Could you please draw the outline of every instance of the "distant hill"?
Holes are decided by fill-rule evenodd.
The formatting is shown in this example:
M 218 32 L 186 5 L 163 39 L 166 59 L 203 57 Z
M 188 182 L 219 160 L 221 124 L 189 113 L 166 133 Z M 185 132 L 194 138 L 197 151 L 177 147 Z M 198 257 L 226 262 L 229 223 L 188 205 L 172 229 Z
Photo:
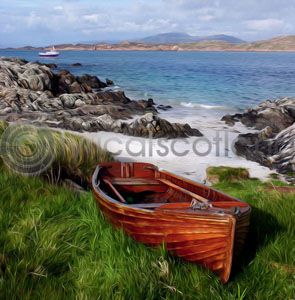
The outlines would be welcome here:
M 141 43 L 158 44 L 168 44 L 187 43 L 192 42 L 194 41 L 193 37 L 188 34 L 184 33 L 174 32 L 175 33 L 170 32 L 172 33 L 166 33 L 149 36 L 138 40 L 136 41 Z
M 103 43 L 85 44 L 81 43 L 77 44 L 65 44 L 55 45 L 56 50 L 77 50 L 81 51 L 85 50 L 92 51 L 101 51 L 99 50 L 116 51 L 237 51 L 257 52 L 270 51 L 290 51 L 295 52 L 295 35 L 277 37 L 267 40 L 265 40 L 248 43 L 227 35 L 221 35 L 209 36 L 200 38 L 194 37 L 197 40 L 187 42 L 188 38 L 192 38 L 191 36 L 181 33 L 171 33 L 169 34 L 157 35 L 161 41 L 153 42 L 154 37 L 148 37 L 146 41 L 125 41 L 115 44 Z M 36 48 L 29 46 L 18 48 L 18 50 L 36 50 L 42 48 Z M 174 37 L 176 42 L 167 43 L 173 39 Z M 50 49 L 51 45 L 41 49 Z
M 142 39 L 137 40 L 137 42 L 143 43 L 154 44 L 168 44 L 189 43 L 205 41 L 222 41 L 234 44 L 246 43 L 242 40 L 233 36 L 226 35 L 222 34 L 218 35 L 202 36 L 193 36 L 186 33 L 176 32 L 172 32 L 170 33 L 166 33 L 149 36 Z
M 295 35 L 290 35 L 288 36 L 281 36 L 277 37 L 267 40 L 258 41 L 251 43 L 248 44 L 248 47 L 253 50 L 257 50 L 257 51 L 266 49 L 270 51 L 295 51 Z
M 233 36 L 221 34 L 219 35 L 214 35 L 201 37 L 199 38 L 195 37 L 195 40 L 198 41 L 222 41 L 227 42 L 233 44 L 238 44 L 245 43 L 247 42 L 243 40 L 235 37 Z

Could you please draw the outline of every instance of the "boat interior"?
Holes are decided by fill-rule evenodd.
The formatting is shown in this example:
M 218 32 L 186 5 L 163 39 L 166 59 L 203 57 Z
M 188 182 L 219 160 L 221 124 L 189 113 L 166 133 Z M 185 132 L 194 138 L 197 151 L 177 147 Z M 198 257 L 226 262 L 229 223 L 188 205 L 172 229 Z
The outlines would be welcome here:
M 248 208 L 248 204 L 216 191 L 204 185 L 185 180 L 185 179 L 164 171 L 160 171 L 154 166 L 150 164 L 140 163 L 119 163 L 115 163 L 103 164 L 98 167 L 97 172 L 94 176 L 97 181 L 96 183 L 102 191 L 116 201 L 126 204 L 131 207 L 151 210 L 160 209 L 171 209 L 196 211 L 205 210 L 215 212 L 235 214 L 241 213 Z

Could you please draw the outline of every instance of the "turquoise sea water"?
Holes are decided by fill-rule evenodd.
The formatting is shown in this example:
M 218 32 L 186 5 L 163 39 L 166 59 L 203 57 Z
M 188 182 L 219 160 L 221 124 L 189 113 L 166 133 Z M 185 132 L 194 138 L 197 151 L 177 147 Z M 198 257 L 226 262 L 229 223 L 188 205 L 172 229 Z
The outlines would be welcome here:
M 100 52 L 88 51 L 63 51 L 59 58 L 49 59 L 38 58 L 38 51 L 22 51 L 0 50 L 0 56 L 20 57 L 32 61 L 36 60 L 58 64 L 59 69 L 68 69 L 75 74 L 89 73 L 97 76 L 102 79 L 109 78 L 115 82 L 116 86 L 125 90 L 127 95 L 132 98 L 145 98 L 152 97 L 157 102 L 177 104 L 188 107 L 214 107 L 218 110 L 223 107 L 237 110 L 252 106 L 264 100 L 284 96 L 295 96 L 295 53 L 275 53 L 269 52 L 265 53 L 227 52 L 138 52 L 134 51 L 122 52 L 104 51 Z M 74 67 L 70 64 L 80 62 L 82 67 Z

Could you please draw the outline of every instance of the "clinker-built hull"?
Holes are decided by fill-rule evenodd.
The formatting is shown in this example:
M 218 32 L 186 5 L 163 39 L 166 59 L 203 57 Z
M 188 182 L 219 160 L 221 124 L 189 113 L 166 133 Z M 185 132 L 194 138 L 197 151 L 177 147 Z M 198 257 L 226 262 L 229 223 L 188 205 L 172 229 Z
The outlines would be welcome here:
M 249 205 L 236 199 L 221 193 L 208 187 L 170 173 L 166 171 L 160 171 L 152 165 L 141 163 L 106 163 L 98 166 L 93 177 L 93 189 L 94 195 L 103 213 L 112 224 L 122 229 L 129 235 L 137 241 L 150 246 L 158 246 L 164 244 L 171 253 L 184 259 L 201 265 L 211 270 L 218 275 L 223 283 L 227 282 L 229 278 L 233 259 L 244 244 L 249 225 L 250 209 Z M 137 200 L 135 204 L 128 204 L 126 200 L 131 195 Z

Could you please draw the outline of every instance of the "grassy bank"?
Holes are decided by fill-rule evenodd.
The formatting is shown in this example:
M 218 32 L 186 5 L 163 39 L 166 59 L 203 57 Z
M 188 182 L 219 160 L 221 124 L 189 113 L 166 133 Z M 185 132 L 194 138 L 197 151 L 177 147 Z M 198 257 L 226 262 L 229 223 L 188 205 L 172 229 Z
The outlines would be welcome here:
M 250 236 L 245 253 L 240 258 L 240 266 L 235 269 L 231 281 L 223 286 L 213 274 L 197 266 L 169 256 L 163 249 L 151 249 L 135 242 L 126 236 L 121 231 L 115 230 L 106 222 L 96 205 L 90 192 L 78 193 L 59 185 L 52 185 L 60 178 L 68 178 L 86 182 L 97 162 L 112 159 L 110 155 L 92 143 L 74 135 L 54 132 L 50 138 L 53 156 L 52 166 L 42 173 L 42 178 L 20 176 L 8 170 L 5 164 L 0 165 L 0 299 L 167 299 L 293 299 L 295 294 L 294 279 L 295 273 L 294 194 L 281 194 L 267 189 L 269 184 L 263 184 L 257 180 L 249 180 L 243 169 L 231 170 L 227 168 L 211 169 L 210 174 L 217 188 L 249 202 L 253 208 L 250 232 Z M 24 139 L 21 153 L 34 153 L 34 147 Z M 8 125 L 0 122 L 0 136 Z
M 171 257 L 161 249 L 151 249 L 136 243 L 119 231 L 113 230 L 100 213 L 90 193 L 79 195 L 62 187 L 57 187 L 37 178 L 26 178 L 0 171 L 0 299 L 9 299 L 156 299 L 294 299 L 294 262 L 295 258 L 294 231 L 294 194 L 282 195 L 275 192 L 266 192 L 265 185 L 256 180 L 246 180 L 242 182 L 221 181 L 217 187 L 252 204 L 253 213 L 250 231 L 251 235 L 246 253 L 241 258 L 241 266 L 235 272 L 230 282 L 226 285 L 222 285 L 213 274 L 197 266 Z
M 78 135 L 67 132 L 56 131 L 49 129 L 36 127 L 29 125 L 8 125 L 8 123 L 0 120 L 0 136 L 1 152 L 0 163 L 14 172 L 24 174 L 41 176 L 49 181 L 55 183 L 67 179 L 71 179 L 82 185 L 86 185 L 97 163 L 102 162 L 112 161 L 113 157 L 110 153 L 102 149 L 93 142 Z

